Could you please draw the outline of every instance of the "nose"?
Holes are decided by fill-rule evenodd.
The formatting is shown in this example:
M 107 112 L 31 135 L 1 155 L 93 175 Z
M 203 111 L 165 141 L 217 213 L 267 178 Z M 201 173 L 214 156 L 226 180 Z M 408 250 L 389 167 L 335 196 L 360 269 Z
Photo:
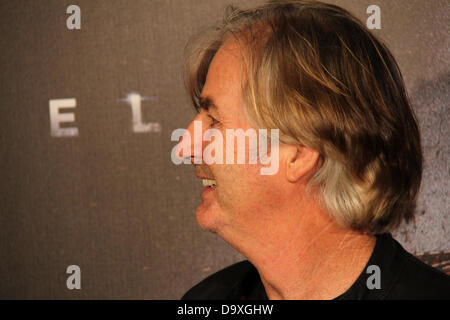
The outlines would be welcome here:
M 199 113 L 191 122 L 186 129 L 183 135 L 180 139 L 176 147 L 176 154 L 186 163 L 188 159 L 192 164 L 201 164 L 202 162 L 203 145 L 202 141 L 203 129 L 203 125 L 204 121 L 202 121 L 203 116 Z

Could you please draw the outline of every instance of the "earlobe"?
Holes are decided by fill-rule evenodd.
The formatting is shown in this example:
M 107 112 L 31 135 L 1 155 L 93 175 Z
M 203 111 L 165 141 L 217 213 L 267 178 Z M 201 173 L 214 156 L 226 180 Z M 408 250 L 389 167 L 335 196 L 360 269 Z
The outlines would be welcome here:
M 294 183 L 300 180 L 308 180 L 311 175 L 315 170 L 320 160 L 320 156 L 319 152 L 311 148 L 304 146 L 297 145 L 299 146 L 290 146 L 290 150 L 288 152 L 287 164 L 287 168 L 286 175 L 289 182 Z

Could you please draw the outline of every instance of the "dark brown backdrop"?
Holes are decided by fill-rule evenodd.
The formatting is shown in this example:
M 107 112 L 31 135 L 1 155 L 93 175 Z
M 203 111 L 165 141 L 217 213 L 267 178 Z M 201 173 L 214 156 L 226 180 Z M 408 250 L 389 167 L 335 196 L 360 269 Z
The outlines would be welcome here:
M 184 91 L 181 77 L 183 48 L 190 36 L 221 17 L 226 4 L 254 5 L 262 1 L 196 0 L 83 0 L 75 2 L 81 9 L 81 30 L 68 30 L 66 8 L 74 2 L 62 0 L 2 0 L 0 4 L 0 242 L 0 298 L 98 299 L 102 298 L 177 299 L 196 282 L 215 271 L 243 258 L 218 238 L 201 230 L 196 224 L 194 214 L 202 186 L 189 166 L 174 166 L 169 159 L 174 143 L 169 140 L 172 130 L 186 126 L 194 114 Z M 362 19 L 367 20 L 366 8 L 373 3 L 381 7 L 382 30 L 373 31 L 389 44 L 401 67 L 422 126 L 426 166 L 417 222 L 401 228 L 395 235 L 409 250 L 418 253 L 450 250 L 448 210 L 449 68 L 448 12 L 446 0 L 382 0 L 372 1 L 333 0 Z M 75 137 L 51 137 L 50 132 L 49 99 L 76 98 L 77 107 L 66 111 L 75 113 L 75 123 L 62 126 L 76 126 L 80 134 Z M 160 132 L 133 133 L 131 106 L 124 100 L 131 91 L 150 98 L 141 102 L 143 122 L 158 122 L 162 128 Z M 66 289 L 66 267 L 73 264 L 81 266 L 81 290 Z

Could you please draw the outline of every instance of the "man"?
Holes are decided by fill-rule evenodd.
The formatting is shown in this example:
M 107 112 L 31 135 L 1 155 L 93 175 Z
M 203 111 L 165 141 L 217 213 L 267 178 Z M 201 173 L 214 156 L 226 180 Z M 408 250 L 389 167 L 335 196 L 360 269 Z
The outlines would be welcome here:
M 195 216 L 201 227 L 217 234 L 249 259 L 229 267 L 207 278 L 186 293 L 184 299 L 379 299 L 450 298 L 450 277 L 427 266 L 408 253 L 388 234 L 403 221 L 411 220 L 421 179 L 422 161 L 419 130 L 407 97 L 399 69 L 388 49 L 378 40 L 353 16 L 339 7 L 311 1 L 277 1 L 246 11 L 232 10 L 222 25 L 203 35 L 187 49 L 187 85 L 198 114 L 178 146 L 178 155 L 196 164 L 196 175 L 207 184 Z M 214 163 L 202 161 L 205 149 L 221 140 L 220 134 L 236 141 L 236 136 L 226 135 L 230 129 L 256 130 L 263 129 L 279 130 L 280 142 L 269 144 L 269 154 L 277 153 L 276 173 L 262 175 L 260 170 L 268 165 L 262 161 L 237 164 L 222 161 Z M 184 139 L 195 134 L 195 126 L 205 130 L 215 130 L 215 139 Z M 251 158 L 251 138 L 245 145 L 246 160 Z M 233 150 L 232 159 L 241 150 Z

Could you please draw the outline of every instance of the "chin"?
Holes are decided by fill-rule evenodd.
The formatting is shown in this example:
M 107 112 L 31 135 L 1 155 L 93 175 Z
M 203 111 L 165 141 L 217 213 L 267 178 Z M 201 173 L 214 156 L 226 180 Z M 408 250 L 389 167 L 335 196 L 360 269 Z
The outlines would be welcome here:
M 217 233 L 219 229 L 221 224 L 220 221 L 220 216 L 218 210 L 215 210 L 210 207 L 207 207 L 203 205 L 205 204 L 200 204 L 197 209 L 196 212 L 196 218 L 197 222 L 202 229 L 215 233 Z

